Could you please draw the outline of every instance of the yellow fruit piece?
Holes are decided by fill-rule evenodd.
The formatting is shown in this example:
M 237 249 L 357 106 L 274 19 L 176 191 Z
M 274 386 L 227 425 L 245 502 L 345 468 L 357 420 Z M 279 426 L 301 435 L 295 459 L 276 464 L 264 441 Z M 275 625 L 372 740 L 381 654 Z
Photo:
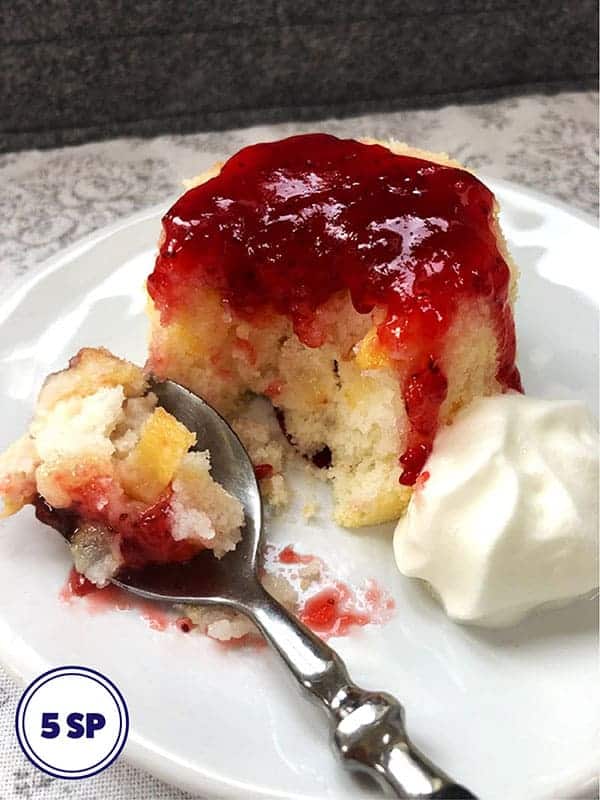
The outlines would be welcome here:
M 358 344 L 355 360 L 358 367 L 363 370 L 381 369 L 389 366 L 389 359 L 378 338 L 376 328 L 372 328 Z
M 130 497 L 150 504 L 156 501 L 171 482 L 183 458 L 189 449 L 196 441 L 196 436 L 161 407 L 157 407 L 152 415 L 143 425 L 138 443 L 120 466 L 120 480 L 125 491 Z

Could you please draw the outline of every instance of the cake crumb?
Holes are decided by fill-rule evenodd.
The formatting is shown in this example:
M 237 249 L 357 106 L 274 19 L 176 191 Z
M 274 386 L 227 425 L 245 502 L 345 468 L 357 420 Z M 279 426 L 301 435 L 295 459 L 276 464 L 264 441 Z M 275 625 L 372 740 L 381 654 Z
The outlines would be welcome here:
M 245 447 L 252 462 L 255 466 L 256 475 L 259 481 L 263 498 L 273 509 L 282 509 L 289 504 L 290 495 L 287 484 L 283 475 L 283 471 L 285 460 L 285 443 L 281 433 L 274 420 L 271 424 L 253 419 L 246 413 L 240 413 L 231 423 L 233 428 Z
M 299 569 L 298 573 L 300 589 L 303 593 L 314 584 L 322 579 L 323 575 L 323 565 L 320 559 L 314 558 Z
M 278 474 L 269 478 L 262 482 L 263 492 L 263 496 L 270 506 L 276 509 L 280 509 L 286 507 L 289 502 L 289 493 L 287 485 L 282 474 Z
M 223 642 L 242 639 L 247 636 L 260 636 L 259 632 L 255 625 L 245 616 L 232 610 L 222 608 L 180 605 L 178 609 L 185 615 L 179 619 L 188 620 L 192 628 L 196 628 L 210 638 Z M 291 612 L 296 613 L 299 600 L 298 593 L 285 576 L 272 573 L 265 573 L 262 581 L 266 590 Z

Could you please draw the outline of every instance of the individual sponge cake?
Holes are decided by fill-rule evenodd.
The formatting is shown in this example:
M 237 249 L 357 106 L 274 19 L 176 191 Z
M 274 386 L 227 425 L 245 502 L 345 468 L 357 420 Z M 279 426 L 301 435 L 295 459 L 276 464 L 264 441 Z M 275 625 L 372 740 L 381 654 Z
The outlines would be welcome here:
M 497 224 L 497 207 L 492 193 L 471 174 L 449 159 L 393 144 L 385 146 L 314 134 L 246 148 L 198 180 L 164 217 L 158 259 L 149 280 L 151 332 L 149 367 L 158 377 L 172 377 L 204 397 L 229 418 L 239 414 L 249 392 L 270 398 L 291 444 L 325 470 L 333 485 L 336 521 L 351 528 L 397 518 L 404 510 L 438 428 L 474 397 L 520 388 L 511 304 L 517 279 Z
M 76 568 L 96 584 L 103 585 L 120 566 L 186 560 L 207 547 L 219 557 L 236 547 L 244 520 L 242 505 L 211 478 L 209 452 L 190 452 L 196 441 L 195 435 L 157 404 L 142 369 L 101 349 L 81 349 L 66 369 L 49 377 L 42 388 L 29 432 L 0 456 L 0 495 L 5 515 L 14 513 L 26 503 L 34 504 L 38 518 L 60 530 L 70 541 Z

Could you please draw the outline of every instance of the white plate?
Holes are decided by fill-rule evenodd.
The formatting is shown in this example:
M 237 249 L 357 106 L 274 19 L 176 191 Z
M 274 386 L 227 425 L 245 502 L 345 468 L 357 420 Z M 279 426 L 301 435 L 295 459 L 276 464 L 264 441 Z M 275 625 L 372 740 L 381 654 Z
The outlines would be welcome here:
M 598 699 L 596 664 L 596 602 L 584 600 L 563 610 L 540 614 L 513 628 L 495 633 L 452 624 L 418 584 L 401 577 L 393 566 L 389 527 L 353 533 L 336 528 L 327 519 L 328 491 L 318 485 L 323 509 L 317 521 L 309 524 L 293 511 L 269 529 L 270 540 L 300 543 L 303 550 L 321 555 L 351 584 L 373 576 L 394 595 L 398 612 L 384 627 L 368 626 L 333 642 L 347 662 L 354 678 L 366 687 L 391 691 L 405 702 L 409 729 L 416 743 L 457 779 L 488 800 L 522 800 L 561 796 L 589 788 L 595 770 Z M 57 599 L 70 563 L 63 541 L 41 526 L 27 510 L 3 524 L 0 539 L 0 646 L 2 662 L 23 682 L 53 666 L 77 663 L 100 669 L 120 686 L 130 707 L 132 726 L 126 753 L 131 761 L 169 782 L 215 797 L 346 798 L 357 795 L 356 784 L 344 772 L 328 748 L 326 722 L 320 711 L 300 697 L 276 657 L 269 651 L 226 650 L 204 637 L 152 631 L 134 611 L 91 615 L 82 608 L 66 607 Z M 104 345 L 118 353 L 143 362 L 145 342 L 143 279 L 151 268 L 161 209 L 153 208 L 104 230 L 66 251 L 20 287 L 0 308 L 0 445 L 6 445 L 25 427 L 41 380 L 83 345 Z M 541 197 L 492 180 L 501 204 L 504 229 L 522 275 L 517 313 L 521 366 L 527 391 L 549 397 L 578 396 L 596 408 L 596 329 L 598 269 L 598 233 L 589 221 Z

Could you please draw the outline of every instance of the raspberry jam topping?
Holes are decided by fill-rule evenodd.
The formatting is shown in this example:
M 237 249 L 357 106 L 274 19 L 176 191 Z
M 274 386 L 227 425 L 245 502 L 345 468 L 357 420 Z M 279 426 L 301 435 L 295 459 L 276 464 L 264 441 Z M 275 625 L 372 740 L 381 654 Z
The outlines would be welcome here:
M 273 476 L 274 472 L 273 465 L 266 463 L 255 465 L 254 470 L 257 480 L 261 480 L 269 478 Z
M 404 397 L 412 432 L 402 460 L 402 483 L 413 484 L 429 453 L 438 422 L 439 409 L 446 395 L 446 380 L 440 367 L 444 336 L 462 300 L 485 298 L 493 316 L 498 344 L 497 378 L 503 387 L 521 389 L 515 363 L 514 323 L 508 298 L 510 270 L 499 249 L 495 232 L 493 195 L 477 178 L 461 169 L 391 152 L 381 145 L 369 145 L 324 134 L 309 134 L 244 148 L 225 163 L 219 175 L 185 193 L 163 218 L 164 235 L 154 271 L 148 280 L 148 290 L 165 323 L 188 302 L 194 287 L 213 287 L 239 316 L 252 320 L 267 311 L 287 315 L 301 341 L 312 348 L 324 343 L 314 322 L 316 310 L 338 292 L 347 290 L 357 311 L 369 314 L 376 306 L 385 310 L 378 327 L 379 342 L 402 371 Z
M 202 549 L 202 545 L 196 540 L 175 540 L 172 536 L 172 524 L 170 514 L 170 491 L 153 505 L 139 512 L 133 513 L 122 513 L 115 519 L 108 502 L 98 503 L 94 491 L 85 486 L 79 488 L 77 500 L 70 509 L 57 509 L 51 506 L 39 495 L 34 499 L 35 513 L 40 521 L 54 528 L 70 541 L 82 522 L 95 522 L 104 525 L 107 529 L 119 535 L 119 546 L 124 565 L 134 568 L 143 566 L 150 563 L 167 563 L 188 561 Z
M 120 548 L 122 557 L 127 565 L 133 567 L 140 567 L 148 563 L 166 563 L 187 561 L 197 554 L 202 547 L 197 541 L 173 539 L 171 532 L 172 526 L 170 515 L 170 495 L 167 495 L 145 511 L 138 517 L 130 521 L 126 519 L 122 520 Z

